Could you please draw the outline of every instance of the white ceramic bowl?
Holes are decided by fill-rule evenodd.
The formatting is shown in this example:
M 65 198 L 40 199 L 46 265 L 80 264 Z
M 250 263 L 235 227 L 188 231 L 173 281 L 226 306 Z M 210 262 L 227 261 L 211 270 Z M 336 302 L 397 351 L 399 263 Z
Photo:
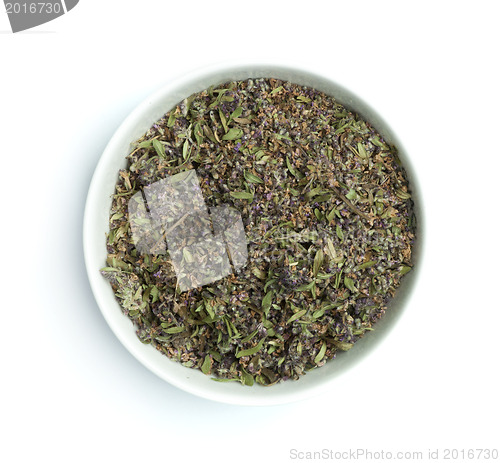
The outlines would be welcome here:
M 141 136 L 160 118 L 183 99 L 210 86 L 234 80 L 262 77 L 276 78 L 312 87 L 332 96 L 367 120 L 389 141 L 398 147 L 401 159 L 408 173 L 413 195 L 416 199 L 416 212 L 418 223 L 418 238 L 414 250 L 415 262 L 419 261 L 422 245 L 422 219 L 419 207 L 418 186 L 409 161 L 401 144 L 384 121 L 370 107 L 349 91 L 328 79 L 302 70 L 266 64 L 243 64 L 223 67 L 219 66 L 193 73 L 167 85 L 149 97 L 132 112 L 117 130 L 104 151 L 96 169 L 89 189 L 84 218 L 84 254 L 89 280 L 98 305 L 111 329 L 131 354 L 154 373 L 176 387 L 205 398 L 227 403 L 245 405 L 268 405 L 286 403 L 312 396 L 335 387 L 335 379 L 355 365 L 372 350 L 390 331 L 399 317 L 418 275 L 418 266 L 404 278 L 395 298 L 391 301 L 389 309 L 372 332 L 368 333 L 347 352 L 339 353 L 336 358 L 320 368 L 311 371 L 297 381 L 290 380 L 268 387 L 257 385 L 247 387 L 235 382 L 222 383 L 214 381 L 199 371 L 187 368 L 161 354 L 151 346 L 142 344 L 136 336 L 133 324 L 122 312 L 109 283 L 100 275 L 100 269 L 105 266 L 106 252 L 105 234 L 109 229 L 109 212 L 119 169 L 127 166 L 125 157 L 130 151 L 130 144 Z

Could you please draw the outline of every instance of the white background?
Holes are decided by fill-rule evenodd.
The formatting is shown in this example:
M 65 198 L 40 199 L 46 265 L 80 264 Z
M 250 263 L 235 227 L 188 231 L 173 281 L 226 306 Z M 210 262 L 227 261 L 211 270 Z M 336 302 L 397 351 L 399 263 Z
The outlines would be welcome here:
M 299 3 L 266 1 L 222 2 L 83 0 L 68 15 L 24 33 L 12 34 L 3 7 L 0 13 L 0 173 L 3 201 L 0 233 L 1 305 L 0 458 L 1 462 L 290 461 L 291 451 L 364 449 L 389 451 L 458 448 L 499 448 L 499 332 L 500 328 L 498 227 L 500 174 L 499 2 L 308 1 Z M 170 80 L 207 64 L 244 59 L 271 59 L 321 73 L 358 94 L 387 120 L 408 150 L 422 190 L 426 225 L 426 250 L 418 285 L 398 326 L 369 358 L 334 383 L 330 393 L 291 405 L 256 408 L 228 406 L 193 397 L 163 382 L 138 363 L 115 338 L 101 315 L 90 290 L 83 261 L 82 228 L 84 204 L 92 173 L 106 144 L 123 119 L 144 98 Z

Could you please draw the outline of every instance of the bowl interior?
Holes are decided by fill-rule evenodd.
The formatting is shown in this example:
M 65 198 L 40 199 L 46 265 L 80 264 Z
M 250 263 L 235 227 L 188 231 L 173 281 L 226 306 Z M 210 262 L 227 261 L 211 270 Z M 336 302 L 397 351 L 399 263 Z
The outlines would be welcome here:
M 418 276 L 418 264 L 422 246 L 421 232 L 422 226 L 418 188 L 409 160 L 401 144 L 389 127 L 374 110 L 346 89 L 323 77 L 292 68 L 267 65 L 237 65 L 232 67 L 216 68 L 201 71 L 166 86 L 151 96 L 134 110 L 115 133 L 102 155 L 94 174 L 88 194 L 84 222 L 84 254 L 89 280 L 98 305 L 111 329 L 127 349 L 142 363 L 161 378 L 182 389 L 199 396 L 223 402 L 244 405 L 266 405 L 284 403 L 311 396 L 333 387 L 332 380 L 344 373 L 368 354 L 388 333 L 399 317 Z M 127 167 L 125 156 L 131 151 L 131 143 L 140 137 L 160 118 L 183 99 L 210 86 L 234 80 L 241 80 L 259 77 L 275 78 L 312 87 L 334 97 L 341 103 L 359 114 L 368 121 L 390 142 L 398 147 L 400 157 L 408 174 L 413 197 L 416 197 L 417 237 L 414 248 L 414 261 L 417 267 L 404 278 L 384 317 L 376 324 L 375 330 L 356 342 L 351 350 L 337 354 L 337 358 L 326 363 L 323 367 L 310 371 L 298 381 L 287 381 L 268 387 L 259 386 L 245 387 L 235 382 L 222 383 L 214 381 L 199 371 L 187 368 L 161 354 L 151 346 L 142 344 L 137 338 L 133 324 L 122 312 L 109 283 L 100 275 L 100 269 L 104 267 L 107 255 L 105 235 L 109 229 L 109 212 L 119 169 Z

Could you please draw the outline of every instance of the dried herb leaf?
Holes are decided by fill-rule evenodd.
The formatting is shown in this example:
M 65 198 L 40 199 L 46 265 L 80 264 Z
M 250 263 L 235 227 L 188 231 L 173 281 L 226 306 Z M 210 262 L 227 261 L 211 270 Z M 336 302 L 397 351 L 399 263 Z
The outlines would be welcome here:
M 338 238 L 342 241 L 344 241 L 344 235 L 342 229 L 338 224 L 336 227 L 336 233 Z
M 396 192 L 397 197 L 401 199 L 406 200 L 411 198 L 411 194 L 401 189 L 397 189 Z
M 201 367 L 201 370 L 204 374 L 209 375 L 211 371 L 212 364 L 212 360 L 210 357 L 210 355 L 206 355 L 203 363 Z
M 233 197 L 237 199 L 242 199 L 253 200 L 254 196 L 253 193 L 241 191 L 237 192 L 230 192 L 230 195 Z
M 253 267 L 252 273 L 258 278 L 263 280 L 267 278 L 267 273 L 264 271 L 260 269 L 255 267 L 254 269 Z
M 194 125 L 193 131 L 196 141 L 196 142 L 198 145 L 202 144 L 203 140 L 203 131 L 199 122 Z
M 152 144 L 156 152 L 161 158 L 165 158 L 165 149 L 163 145 L 159 140 L 155 139 L 153 139 Z
M 244 171 L 244 178 L 248 181 L 252 183 L 257 183 L 255 184 L 263 183 L 263 180 L 259 177 L 255 175 L 250 172 L 246 171 Z
M 314 259 L 313 270 L 313 275 L 317 277 L 319 270 L 323 264 L 324 260 L 324 255 L 322 250 L 321 249 L 316 252 L 316 254 Z
M 240 105 L 240 107 L 237 107 L 232 113 L 230 118 L 232 119 L 239 118 L 241 115 L 243 111 L 243 109 Z
M 362 270 L 371 267 L 376 264 L 376 261 L 371 260 L 357 266 L 357 269 L 360 270 Z
M 186 139 L 183 145 L 183 153 L 182 151 L 183 159 L 185 160 L 187 159 L 189 152 L 190 144 L 189 146 L 189 141 Z
M 354 284 L 354 280 L 346 276 L 345 278 L 344 276 L 344 284 L 346 288 L 353 292 L 356 291 L 355 285 Z
M 165 332 L 168 334 L 175 334 L 183 332 L 185 329 L 184 325 L 179 327 L 174 327 L 166 329 Z
M 253 386 L 254 382 L 254 379 L 252 375 L 248 373 L 243 369 L 242 368 L 241 375 L 242 381 L 241 379 L 242 384 L 246 385 L 247 386 Z
M 251 348 L 240 351 L 236 354 L 236 358 L 246 357 L 247 356 L 251 356 L 255 354 L 261 350 L 266 339 L 262 339 L 257 345 Z
M 299 179 L 302 177 L 299 172 L 295 169 L 290 160 L 287 156 L 286 158 L 287 168 L 293 176 Z
M 288 324 L 299 319 L 300 318 L 307 312 L 307 309 L 302 309 L 293 315 L 288 319 L 286 323 Z
M 356 200 L 358 197 L 357 193 L 351 188 L 348 193 L 347 195 L 346 193 L 346 198 L 347 198 L 352 201 L 352 200 Z
M 364 145 L 362 143 L 358 142 L 357 146 L 358 148 L 358 152 L 361 158 L 366 159 L 368 159 L 369 156 L 366 150 Z
M 411 271 L 412 269 L 412 267 L 404 265 L 400 268 L 399 274 L 402 276 Z
M 243 135 L 243 130 L 242 130 L 238 128 L 232 128 L 228 130 L 228 131 L 222 138 L 222 140 L 233 140 L 241 138 Z
M 352 343 L 337 341 L 332 342 L 341 350 L 343 351 L 347 351 L 351 349 L 353 346 L 353 344 Z
M 152 146 L 153 140 L 149 139 L 151 140 L 146 140 L 136 144 L 134 145 L 138 148 L 148 148 Z
M 222 110 L 223 109 L 219 109 L 219 116 L 223 127 L 225 132 L 227 133 L 229 129 L 228 130 L 227 120 Z M 233 138 L 227 138 L 230 139 L 235 139 Z M 240 137 L 236 137 L 234 138 L 238 138 Z M 224 136 L 223 139 L 225 139 Z
M 270 308 L 273 298 L 274 292 L 272 291 L 270 291 L 263 297 L 262 302 L 261 304 L 264 311 L 270 310 L 268 309 Z
M 323 342 L 321 347 L 318 353 L 314 359 L 314 363 L 319 364 L 325 355 L 327 347 L 326 342 Z

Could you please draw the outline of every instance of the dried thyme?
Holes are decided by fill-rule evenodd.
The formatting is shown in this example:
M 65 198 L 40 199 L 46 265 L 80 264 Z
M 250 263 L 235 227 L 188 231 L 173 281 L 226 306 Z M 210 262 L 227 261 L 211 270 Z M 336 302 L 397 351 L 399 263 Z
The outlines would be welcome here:
M 313 89 L 273 79 L 256 79 L 227 83 L 190 96 L 166 114 L 136 143 L 128 157 L 128 167 L 120 171 L 110 215 L 110 230 L 107 238 L 108 260 L 101 273 L 109 280 L 125 314 L 136 324 L 139 339 L 187 367 L 196 368 L 218 380 L 267 385 L 288 379 L 297 379 L 309 369 L 322 366 L 339 351 L 347 351 L 383 315 L 402 278 L 411 269 L 415 224 L 410 188 L 395 147 L 390 145 L 366 122 L 327 95 Z M 159 229 L 151 234 L 149 246 L 157 245 L 156 252 L 144 253 L 134 243 L 130 218 L 129 203 L 134 195 L 146 193 L 149 186 L 183 172 L 195 171 L 205 203 L 210 209 L 228 205 L 240 212 L 248 247 L 245 265 L 216 282 L 182 291 L 176 276 L 171 248 L 163 242 L 169 230 Z M 193 255 L 185 247 L 178 259 L 196 265 Z

